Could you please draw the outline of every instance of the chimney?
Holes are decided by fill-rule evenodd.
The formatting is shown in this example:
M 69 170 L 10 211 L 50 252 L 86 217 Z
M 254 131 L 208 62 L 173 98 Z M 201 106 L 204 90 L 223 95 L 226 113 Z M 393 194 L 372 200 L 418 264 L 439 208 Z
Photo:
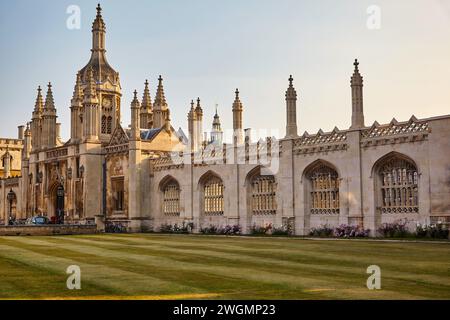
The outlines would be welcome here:
M 24 126 L 22 125 L 20 126 L 18 126 L 18 138 L 19 140 L 23 140 L 24 138 Z

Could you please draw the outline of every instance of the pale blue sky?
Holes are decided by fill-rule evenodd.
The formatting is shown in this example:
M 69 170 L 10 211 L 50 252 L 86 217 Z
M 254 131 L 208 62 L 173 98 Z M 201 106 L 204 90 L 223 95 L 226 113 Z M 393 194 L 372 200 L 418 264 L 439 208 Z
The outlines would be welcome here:
M 129 104 L 135 87 L 142 96 L 144 79 L 149 78 L 153 98 L 158 75 L 162 73 L 174 127 L 186 127 L 186 116 L 191 98 L 201 97 L 205 114 L 205 128 L 211 126 L 215 103 L 219 103 L 219 110 L 224 128 L 232 126 L 231 107 L 236 86 L 240 89 L 244 110 L 244 126 L 256 129 L 278 129 L 284 135 L 285 121 L 284 95 L 289 74 L 293 74 L 298 96 L 298 117 L 299 131 L 317 132 L 319 128 L 329 132 L 335 126 L 348 129 L 351 117 L 351 107 L 349 82 L 354 58 L 358 57 L 365 82 L 365 124 L 389 122 L 392 117 L 406 121 L 410 116 L 425 117 L 450 113 L 450 0 L 361 0 L 333 1 L 265 0 L 190 0 L 114 1 L 101 1 L 107 29 L 107 56 L 110 63 L 120 73 L 123 90 L 123 125 L 129 124 Z M 0 0 L 0 94 L 0 137 L 16 137 L 17 125 L 29 122 L 35 99 L 37 86 L 52 81 L 59 119 L 63 124 L 63 138 L 67 139 L 70 131 L 70 115 L 69 108 L 76 72 L 86 64 L 90 57 L 91 29 L 97 1 Z M 81 30 L 66 29 L 67 7 L 73 4 L 81 7 Z M 374 4 L 381 8 L 381 30 L 369 30 L 366 25 L 368 6 Z

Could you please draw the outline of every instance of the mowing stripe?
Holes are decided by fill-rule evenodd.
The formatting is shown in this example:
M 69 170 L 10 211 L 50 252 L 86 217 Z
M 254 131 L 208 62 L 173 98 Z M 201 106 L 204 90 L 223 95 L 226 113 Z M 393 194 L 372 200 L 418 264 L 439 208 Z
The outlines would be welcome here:
M 196 263 L 179 262 L 169 258 L 158 256 L 145 256 L 141 254 L 135 254 L 127 252 L 126 257 L 127 261 L 153 268 L 164 268 L 170 271 L 176 272 L 178 270 L 201 273 L 211 273 L 225 278 L 236 278 L 253 281 L 257 283 L 275 284 L 279 285 L 281 284 L 294 290 L 305 290 L 309 288 L 326 287 L 331 285 L 337 289 L 342 290 L 350 287 L 355 292 L 364 292 L 367 294 L 367 288 L 365 288 L 365 281 L 359 283 L 347 278 L 340 279 L 336 276 L 340 271 L 334 271 L 334 277 L 326 277 L 318 269 L 316 272 L 317 277 L 306 276 L 302 273 L 301 277 L 294 275 L 271 272 L 244 267 L 214 266 L 207 266 L 200 261 Z M 90 246 L 75 245 L 66 241 L 68 243 L 57 243 L 34 239 L 27 238 L 26 242 L 33 244 L 33 246 L 43 246 L 58 247 L 82 253 L 86 253 L 110 259 L 121 259 L 125 258 L 124 253 L 104 248 L 98 248 Z M 395 293 L 383 289 L 383 296 L 388 296 Z M 412 298 L 418 298 L 421 296 L 411 295 L 407 294 Z M 21 242 L 25 240 L 19 238 L 15 238 L 16 241 Z M 374 292 L 374 296 L 379 294 Z

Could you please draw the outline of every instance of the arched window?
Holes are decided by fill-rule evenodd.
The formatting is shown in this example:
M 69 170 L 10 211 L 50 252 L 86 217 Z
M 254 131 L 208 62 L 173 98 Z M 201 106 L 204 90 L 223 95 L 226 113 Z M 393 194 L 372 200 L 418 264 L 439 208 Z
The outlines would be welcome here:
M 178 216 L 180 213 L 180 189 L 179 185 L 174 179 L 166 183 L 162 190 L 163 194 L 163 213 L 166 215 L 173 215 Z
M 203 185 L 203 199 L 204 211 L 205 215 L 223 215 L 224 211 L 224 188 L 222 180 L 218 177 L 212 176 L 207 179 Z
M 418 174 L 416 166 L 412 162 L 394 155 L 381 163 L 378 167 L 378 175 L 380 183 L 379 191 L 379 198 L 381 198 L 381 212 L 383 213 L 418 212 Z
M 259 175 L 254 177 L 251 184 L 252 195 L 251 202 L 252 213 L 255 215 L 264 214 L 276 214 L 277 207 L 276 198 L 276 187 L 275 180 L 274 176 L 270 175 L 265 176 Z
M 310 182 L 309 202 L 312 214 L 332 214 L 339 213 L 340 202 L 339 201 L 339 180 L 337 172 L 332 168 L 324 163 L 319 162 L 310 169 L 306 176 Z
M 107 117 L 103 115 L 101 121 L 101 133 L 105 134 L 107 131 Z
M 107 118 L 106 131 L 107 134 L 112 134 L 112 116 L 108 116 Z

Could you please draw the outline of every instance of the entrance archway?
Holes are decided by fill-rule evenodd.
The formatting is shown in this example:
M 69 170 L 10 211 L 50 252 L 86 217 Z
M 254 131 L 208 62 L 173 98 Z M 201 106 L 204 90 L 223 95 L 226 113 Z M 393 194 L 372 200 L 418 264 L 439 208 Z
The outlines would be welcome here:
M 63 224 L 64 222 L 64 188 L 62 185 L 58 185 L 56 189 L 55 206 L 54 205 L 55 211 L 56 223 L 59 224 Z

